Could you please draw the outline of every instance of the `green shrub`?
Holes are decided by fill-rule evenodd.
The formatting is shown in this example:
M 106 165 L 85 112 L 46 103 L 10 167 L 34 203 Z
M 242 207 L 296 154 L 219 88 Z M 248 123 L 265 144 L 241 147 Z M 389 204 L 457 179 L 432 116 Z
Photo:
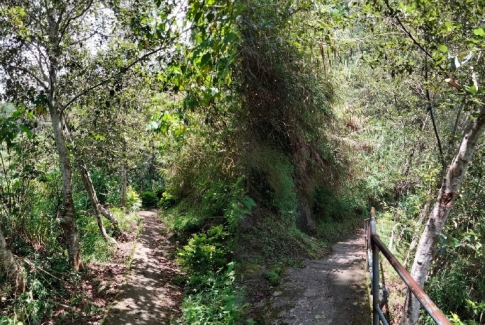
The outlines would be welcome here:
M 205 233 L 194 234 L 185 246 L 178 251 L 178 261 L 187 273 L 187 281 L 186 285 L 187 293 L 182 305 L 183 313 L 182 319 L 185 324 L 236 324 L 238 313 L 233 285 L 234 277 L 234 262 L 229 262 L 231 250 L 231 240 L 228 232 L 224 230 L 223 226 L 219 225 L 211 228 Z
M 152 191 L 146 191 L 141 194 L 141 196 L 142 204 L 143 208 L 148 209 L 156 208 L 158 204 L 158 199 L 156 193 Z
M 296 216 L 297 204 L 297 198 L 295 190 L 294 175 L 294 168 L 288 156 L 273 149 L 262 146 L 253 150 L 248 155 L 245 162 L 251 169 L 254 189 L 262 196 L 264 204 L 269 208 L 274 207 L 278 209 L 282 216 Z
M 178 202 L 178 200 L 176 196 L 167 191 L 166 191 L 162 193 L 162 196 L 159 203 L 160 206 L 165 209 L 169 209 L 175 206 Z
M 277 286 L 279 283 L 280 277 L 278 273 L 274 270 L 270 270 L 270 271 L 265 272 L 264 277 L 269 281 L 272 286 Z
M 183 314 L 182 318 L 184 324 L 197 325 L 207 324 L 216 325 L 225 325 L 238 324 L 237 320 L 239 315 L 238 306 L 236 303 L 236 296 L 233 288 L 234 276 L 234 263 L 230 263 L 224 267 L 226 271 L 213 272 L 207 279 L 207 287 L 186 296 L 182 304 L 182 308 Z
M 206 234 L 194 234 L 187 244 L 183 248 L 178 251 L 178 258 L 179 262 L 193 281 L 197 282 L 198 277 L 201 276 L 205 277 L 208 273 L 215 272 L 223 268 L 227 265 L 229 252 L 227 240 L 229 234 L 225 231 L 224 231 L 222 226 L 215 226 L 208 230 Z
M 142 201 L 140 198 L 138 193 L 130 186 L 127 190 L 126 197 L 126 202 L 127 208 L 131 211 L 138 211 L 142 205 Z

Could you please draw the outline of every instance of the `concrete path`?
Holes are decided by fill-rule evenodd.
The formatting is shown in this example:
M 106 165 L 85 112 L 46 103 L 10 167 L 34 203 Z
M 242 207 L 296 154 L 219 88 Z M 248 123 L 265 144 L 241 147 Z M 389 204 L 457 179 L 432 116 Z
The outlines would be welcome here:
M 122 292 L 110 309 L 106 318 L 101 324 L 106 325 L 143 325 L 170 324 L 170 318 L 177 319 L 180 315 L 180 305 L 182 297 L 182 292 L 180 288 L 172 284 L 174 275 L 179 273 L 173 262 L 165 257 L 172 248 L 167 238 L 163 235 L 165 228 L 154 212 L 143 211 L 139 213 L 143 221 L 144 227 L 136 246 L 129 276 Z
M 277 289 L 270 300 L 270 324 L 275 325 L 367 325 L 371 324 L 369 304 L 364 272 L 365 260 L 364 235 L 357 235 L 347 240 L 333 245 L 334 254 L 321 260 L 305 260 L 302 264 L 302 268 L 292 268 L 287 270 L 282 280 L 282 284 Z

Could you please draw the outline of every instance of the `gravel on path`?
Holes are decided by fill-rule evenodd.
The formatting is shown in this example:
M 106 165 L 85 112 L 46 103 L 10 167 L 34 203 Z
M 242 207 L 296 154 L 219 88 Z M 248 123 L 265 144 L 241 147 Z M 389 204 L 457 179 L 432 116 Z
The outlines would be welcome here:
M 333 254 L 321 260 L 305 260 L 300 268 L 289 268 L 283 277 L 281 285 L 273 292 L 269 302 L 268 316 L 272 325 L 352 325 L 371 324 L 371 315 L 364 268 L 365 260 L 364 235 L 355 235 L 354 236 L 333 246 Z

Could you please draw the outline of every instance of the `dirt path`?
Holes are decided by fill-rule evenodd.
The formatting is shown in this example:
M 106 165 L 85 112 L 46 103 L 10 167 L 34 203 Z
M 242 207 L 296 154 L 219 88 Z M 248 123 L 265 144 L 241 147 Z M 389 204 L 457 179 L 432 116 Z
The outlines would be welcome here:
M 371 324 L 367 290 L 365 286 L 365 274 L 364 270 L 365 260 L 364 240 L 363 235 L 357 235 L 338 243 L 333 246 L 333 254 L 321 260 L 305 260 L 302 264 L 302 268 L 292 268 L 287 270 L 282 280 L 282 284 L 275 291 L 269 301 L 269 317 L 271 325 L 298 325 L 302 324 L 309 325 L 350 325 Z
M 140 211 L 140 215 L 143 221 L 144 227 L 136 246 L 130 272 L 123 290 L 109 310 L 108 315 L 102 323 L 104 325 L 141 325 L 170 324 L 170 318 L 177 319 L 180 315 L 180 305 L 182 298 L 182 289 L 173 284 L 173 277 L 179 272 L 173 262 L 165 257 L 173 248 L 164 234 L 166 229 L 154 212 L 146 211 Z

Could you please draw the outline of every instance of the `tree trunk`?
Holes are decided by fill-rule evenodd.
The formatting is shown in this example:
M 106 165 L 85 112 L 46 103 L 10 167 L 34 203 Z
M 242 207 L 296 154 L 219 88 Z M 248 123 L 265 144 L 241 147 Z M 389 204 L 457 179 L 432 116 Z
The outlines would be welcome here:
M 478 112 L 480 114 L 469 121 L 464 133 L 459 149 L 447 171 L 433 209 L 430 214 L 426 225 L 419 242 L 412 269 L 411 274 L 422 288 L 437 247 L 438 242 L 457 193 L 466 173 L 468 165 L 471 160 L 478 141 L 485 128 L 485 107 Z M 408 289 L 405 303 L 401 325 L 414 325 L 418 321 L 420 304 Z
M 14 256 L 11 251 L 7 247 L 6 241 L 1 228 L 0 231 L 0 270 L 4 273 L 15 289 L 15 292 L 18 293 L 25 291 L 25 284 L 23 274 L 21 268 L 15 260 Z
M 75 271 L 78 271 L 82 264 L 79 243 L 79 236 L 75 220 L 75 209 L 73 200 L 72 171 L 69 151 L 66 144 L 65 135 L 63 129 L 63 124 L 61 106 L 58 101 L 58 80 L 57 75 L 60 68 L 58 62 L 58 54 L 60 49 L 59 30 L 59 19 L 55 18 L 53 12 L 49 11 L 47 15 L 48 46 L 47 53 L 49 63 L 48 80 L 48 95 L 47 93 L 49 112 L 53 129 L 56 147 L 59 157 L 62 180 L 63 197 L 64 201 L 63 210 L 58 217 L 62 228 L 64 232 L 65 240 L 68 251 L 69 261 Z
M 101 216 L 101 215 L 105 216 L 114 226 L 116 234 L 122 234 L 117 219 L 105 208 L 100 204 L 98 199 L 97 194 L 88 170 L 84 162 L 78 159 L 79 170 L 83 184 L 87 193 L 94 210 L 97 219 L 98 227 L 102 236 L 106 241 L 110 241 L 116 244 L 115 240 L 107 235 Z M 61 120 L 61 123 L 66 136 L 75 152 L 75 143 L 70 133 L 70 128 L 65 120 Z
M 72 171 L 70 158 L 62 128 L 61 116 L 55 104 L 48 105 L 55 138 L 57 152 L 58 152 L 62 177 L 62 185 L 64 200 L 64 209 L 59 217 L 61 226 L 64 232 L 69 258 L 69 262 L 77 272 L 81 266 L 81 260 L 79 244 L 79 236 L 75 220 L 75 209 L 73 199 L 72 176 Z
M 403 263 L 403 265 L 406 269 L 409 260 L 410 254 L 412 254 L 414 251 L 416 247 L 419 233 L 422 228 L 422 226 L 421 226 L 424 222 L 426 216 L 427 216 L 432 201 L 430 200 L 425 202 L 425 204 L 419 218 L 418 222 L 418 226 L 416 227 L 412 237 L 412 241 L 407 252 L 406 258 L 405 259 Z
M 127 178 L 126 167 L 124 163 L 122 163 L 120 168 L 121 170 L 121 204 L 123 208 L 126 208 L 126 203 L 127 183 Z
M 81 163 L 79 167 L 81 178 L 95 212 L 95 215 L 97 219 L 98 227 L 103 238 L 107 241 L 115 243 L 117 242 L 114 239 L 108 236 L 104 227 L 101 215 L 105 216 L 114 226 L 117 233 L 121 233 L 118 222 L 114 216 L 106 209 L 100 204 L 91 178 L 89 173 L 84 163 Z

